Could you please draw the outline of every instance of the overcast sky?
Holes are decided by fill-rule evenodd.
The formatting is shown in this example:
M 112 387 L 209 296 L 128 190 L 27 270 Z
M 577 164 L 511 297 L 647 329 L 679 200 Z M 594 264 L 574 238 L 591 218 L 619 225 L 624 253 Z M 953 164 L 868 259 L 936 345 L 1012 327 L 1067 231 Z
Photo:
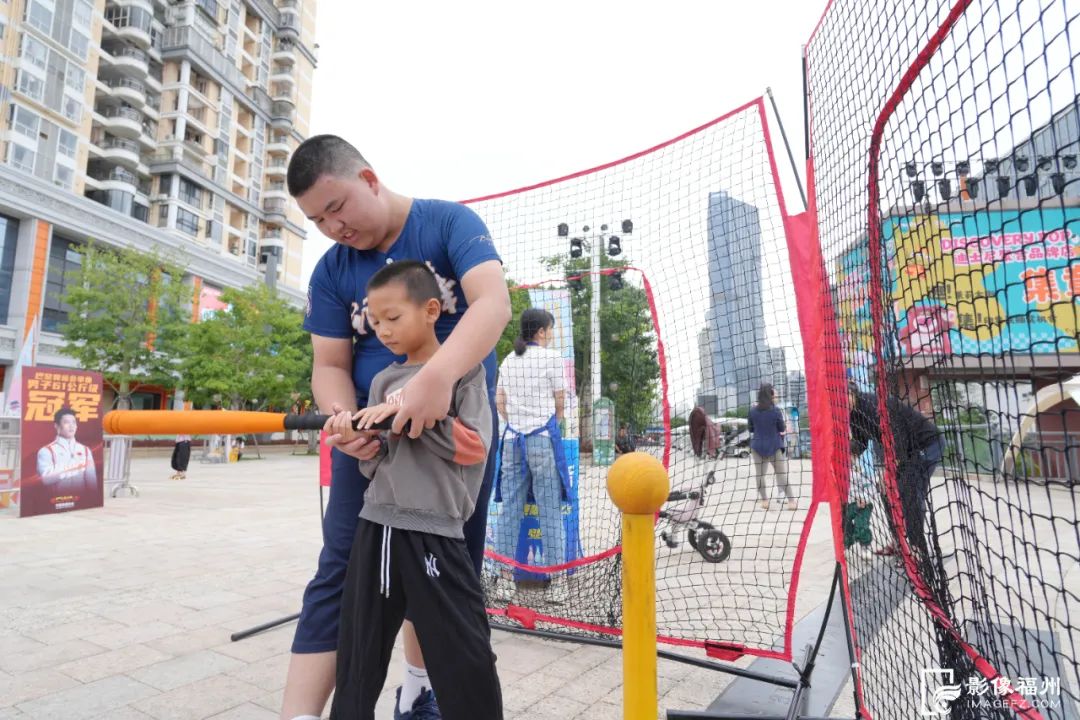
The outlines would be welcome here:
M 528 4 L 482 0 L 429 2 L 396 1 L 355 3 L 344 0 L 323 0 L 317 10 L 319 61 L 314 83 L 312 134 L 326 132 L 342 135 L 359 147 L 389 187 L 412 196 L 459 200 L 519 187 L 615 160 L 685 132 L 772 88 L 801 170 L 803 153 L 801 50 L 825 6 L 825 0 L 699 0 L 641 4 L 600 0 L 558 1 Z M 329 243 L 310 226 L 304 259 L 304 282 Z M 800 208 L 796 188 L 789 181 L 784 187 L 794 211 Z M 777 135 L 778 163 L 787 166 Z

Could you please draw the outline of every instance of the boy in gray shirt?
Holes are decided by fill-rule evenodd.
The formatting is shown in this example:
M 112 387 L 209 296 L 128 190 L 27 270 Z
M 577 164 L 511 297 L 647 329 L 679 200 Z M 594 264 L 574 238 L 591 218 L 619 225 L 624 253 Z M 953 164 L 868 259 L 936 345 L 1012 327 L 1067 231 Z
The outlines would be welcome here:
M 491 438 L 492 420 L 483 366 L 477 365 L 455 385 L 449 416 L 413 440 L 406 435 L 378 434 L 380 446 L 373 459 L 359 462 L 361 472 L 370 479 L 350 557 L 341 614 L 337 662 L 337 684 L 330 717 L 334 720 L 374 720 L 374 709 L 384 683 L 396 635 L 406 616 L 414 624 L 442 716 L 448 720 L 502 720 L 502 702 L 482 590 L 463 538 L 463 525 L 475 508 Z M 435 275 L 421 262 L 401 261 L 389 264 L 374 275 L 367 285 L 367 316 L 380 341 L 393 352 L 407 357 L 378 373 L 371 384 L 368 407 L 354 414 L 342 412 L 333 419 L 332 430 L 347 437 L 354 432 L 367 432 L 396 413 L 404 385 L 440 347 L 433 327 L 441 312 L 441 293 Z M 421 696 L 414 708 L 421 707 L 428 698 Z M 394 716 L 410 718 L 414 712 Z

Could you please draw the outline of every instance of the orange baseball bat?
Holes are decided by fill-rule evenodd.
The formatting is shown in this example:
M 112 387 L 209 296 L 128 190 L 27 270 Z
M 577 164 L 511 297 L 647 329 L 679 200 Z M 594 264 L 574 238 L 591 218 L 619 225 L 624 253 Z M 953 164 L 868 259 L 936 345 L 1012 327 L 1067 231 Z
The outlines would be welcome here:
M 103 424 L 105 433 L 120 435 L 227 434 L 270 433 L 291 430 L 321 430 L 330 416 L 319 414 L 291 414 L 249 411 L 204 410 L 180 411 L 157 410 L 114 410 L 104 415 Z M 373 429 L 385 430 L 391 428 L 392 418 L 375 425 Z

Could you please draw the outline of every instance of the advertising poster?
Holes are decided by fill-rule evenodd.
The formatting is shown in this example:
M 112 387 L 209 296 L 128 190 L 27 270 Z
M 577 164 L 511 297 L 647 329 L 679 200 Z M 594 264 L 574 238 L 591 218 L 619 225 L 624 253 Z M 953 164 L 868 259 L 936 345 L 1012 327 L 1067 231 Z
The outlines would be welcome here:
M 103 444 L 102 411 L 103 383 L 101 375 L 87 371 L 34 367 L 23 369 L 22 405 L 20 518 L 97 507 L 103 506 Z
M 1075 353 L 1080 351 L 1080 208 L 1046 208 L 1002 210 L 887 218 L 882 229 L 889 259 L 885 286 L 890 289 L 899 349 L 903 356 L 926 355 L 940 356 L 1015 353 Z M 869 352 L 872 348 L 868 263 L 864 242 L 838 258 L 837 286 L 842 332 L 848 352 Z
M 228 309 L 228 305 L 221 300 L 222 290 L 218 288 L 208 285 L 203 285 L 199 299 L 199 318 L 200 322 L 205 320 L 214 315 L 220 311 Z

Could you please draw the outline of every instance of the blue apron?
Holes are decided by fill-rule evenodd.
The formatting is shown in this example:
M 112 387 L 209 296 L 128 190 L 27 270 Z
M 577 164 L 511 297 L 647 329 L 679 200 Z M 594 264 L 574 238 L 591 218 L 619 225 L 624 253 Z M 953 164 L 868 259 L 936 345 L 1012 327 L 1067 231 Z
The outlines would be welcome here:
M 555 463 L 561 482 L 561 497 L 564 502 L 568 502 L 571 496 L 570 480 L 564 445 L 561 437 L 559 425 L 554 414 L 546 424 L 526 434 L 515 431 L 508 424 L 505 428 L 500 442 L 504 448 L 507 433 L 513 434 L 513 446 L 519 451 L 527 477 L 530 473 L 528 466 L 528 459 L 526 451 L 526 438 L 546 431 L 551 440 Z M 495 502 L 502 502 L 501 489 L 502 473 L 500 469 L 495 478 Z M 525 478 L 515 478 L 523 482 Z

